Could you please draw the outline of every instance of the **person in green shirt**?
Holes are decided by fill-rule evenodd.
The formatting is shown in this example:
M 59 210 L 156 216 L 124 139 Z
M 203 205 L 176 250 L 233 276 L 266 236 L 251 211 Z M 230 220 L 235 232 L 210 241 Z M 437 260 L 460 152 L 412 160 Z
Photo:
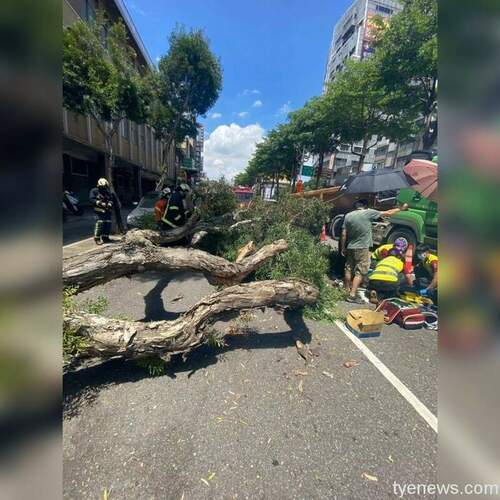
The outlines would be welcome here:
M 364 303 L 357 295 L 357 291 L 364 278 L 369 272 L 371 255 L 370 249 L 373 245 L 372 222 L 382 217 L 389 217 L 409 207 L 406 203 L 400 208 L 396 208 L 385 211 L 380 211 L 366 207 L 369 203 L 365 200 L 358 200 L 354 205 L 354 210 L 345 216 L 343 225 L 341 241 L 341 254 L 346 257 L 345 273 L 344 278 L 344 285 L 349 294 L 347 301 L 353 303 Z

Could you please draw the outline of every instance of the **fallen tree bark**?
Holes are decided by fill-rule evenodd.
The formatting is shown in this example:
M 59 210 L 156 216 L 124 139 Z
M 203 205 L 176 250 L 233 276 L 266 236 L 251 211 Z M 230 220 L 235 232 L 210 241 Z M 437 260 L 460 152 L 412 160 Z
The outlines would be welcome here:
M 224 231 L 235 231 L 254 222 L 251 220 L 245 220 L 226 225 L 221 225 L 213 223 L 204 222 L 200 222 L 199 216 L 195 213 L 184 225 L 178 228 L 166 231 L 150 230 L 133 229 L 127 232 L 123 240 L 126 244 L 146 246 L 168 244 L 174 243 L 194 234 Z
M 177 353 L 186 353 L 207 341 L 210 335 L 209 325 L 234 311 L 276 306 L 298 308 L 316 301 L 319 293 L 317 289 L 305 282 L 298 280 L 277 281 L 271 280 L 233 286 L 207 296 L 174 321 L 141 322 L 113 319 L 87 313 L 73 311 L 64 315 L 64 330 L 82 338 L 81 345 L 73 361 L 83 358 L 106 359 L 119 357 L 130 359 L 148 356 L 155 356 L 168 359 L 170 355 Z
M 181 227 L 167 231 L 133 229 L 127 232 L 124 238 L 124 243 L 132 245 L 140 245 L 147 246 L 174 243 L 182 239 L 199 230 L 195 227 L 199 224 L 199 215 L 195 212 L 192 217 Z
M 69 257 L 63 258 L 63 286 L 77 286 L 79 292 L 120 277 L 147 271 L 177 271 L 181 270 L 202 271 L 211 284 L 233 284 L 238 283 L 272 257 L 287 250 L 289 246 L 285 240 L 279 240 L 265 246 L 255 253 L 245 258 L 240 263 L 234 263 L 222 258 L 200 250 L 179 247 L 171 248 L 164 248 L 153 245 L 147 245 L 115 244 L 96 248 L 89 251 Z

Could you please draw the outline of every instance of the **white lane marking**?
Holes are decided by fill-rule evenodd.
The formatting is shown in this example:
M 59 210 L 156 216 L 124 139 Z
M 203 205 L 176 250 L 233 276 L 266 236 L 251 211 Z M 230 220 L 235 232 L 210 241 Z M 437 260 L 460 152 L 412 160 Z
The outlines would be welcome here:
M 93 240 L 93 237 L 89 237 L 89 238 L 72 243 L 71 244 L 63 245 L 63 248 L 67 248 L 78 245 L 84 242 L 91 240 Z
M 347 327 L 338 320 L 334 322 L 340 329 L 356 346 L 379 371 L 395 388 L 407 401 L 437 434 L 438 431 L 438 419 L 392 372 L 389 368 L 387 368 L 367 346 L 351 332 L 347 328 Z

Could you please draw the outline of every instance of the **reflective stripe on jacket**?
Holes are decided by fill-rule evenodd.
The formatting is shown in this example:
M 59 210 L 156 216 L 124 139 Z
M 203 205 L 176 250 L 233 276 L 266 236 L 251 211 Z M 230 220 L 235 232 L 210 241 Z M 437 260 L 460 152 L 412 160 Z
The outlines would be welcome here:
M 164 213 L 162 217 L 162 222 L 173 228 L 181 227 L 184 223 L 184 211 L 182 206 L 182 200 L 172 194 L 169 199 Z
M 398 282 L 399 277 L 399 273 L 403 272 L 403 262 L 398 258 L 394 256 L 390 256 L 383 259 L 379 262 L 377 264 L 374 271 L 369 275 L 369 280 L 377 280 L 391 282 Z
M 433 254 L 429 254 L 425 259 L 422 264 L 422 265 L 427 272 L 428 272 L 430 276 L 433 276 L 435 272 L 435 269 L 433 268 L 433 264 L 438 262 L 438 258 L 437 256 Z
M 386 245 L 382 245 L 375 250 L 371 255 L 371 258 L 376 260 L 380 260 L 387 256 L 390 251 L 394 248 L 394 244 L 384 244 Z

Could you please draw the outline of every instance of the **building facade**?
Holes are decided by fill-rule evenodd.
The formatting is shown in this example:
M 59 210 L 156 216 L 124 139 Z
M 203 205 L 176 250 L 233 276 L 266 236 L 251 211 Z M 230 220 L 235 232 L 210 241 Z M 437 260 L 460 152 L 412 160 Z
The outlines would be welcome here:
M 124 205 L 139 200 L 143 193 L 154 189 L 161 170 L 163 143 L 156 138 L 154 130 L 148 125 L 135 123 L 124 119 L 113 139 L 113 149 L 115 153 L 115 167 L 112 175 L 116 192 Z M 90 189 L 95 186 L 98 178 L 104 175 L 105 148 L 103 136 L 93 118 L 85 116 L 63 109 L 63 188 L 75 192 L 82 204 L 87 204 Z M 137 55 L 137 68 L 142 75 L 153 68 L 153 64 L 122 0 L 63 0 L 63 28 L 79 20 L 90 21 L 94 19 L 97 11 L 101 9 L 112 22 L 121 19 L 127 27 L 130 42 Z M 169 169 L 168 180 L 173 180 L 176 166 L 175 149 L 172 145 L 165 161 Z
M 197 135 L 195 143 L 195 163 L 194 165 L 197 171 L 198 178 L 201 178 L 203 173 L 203 162 L 204 140 L 204 126 L 200 123 L 197 128 Z
M 337 75 L 344 70 L 346 61 L 351 59 L 362 60 L 370 56 L 373 52 L 373 27 L 372 20 L 374 16 L 381 16 L 387 18 L 402 10 L 402 4 L 396 0 L 356 0 L 349 8 L 335 25 L 329 50 L 323 86 L 325 93 L 329 83 L 334 82 Z M 322 172 L 328 184 L 340 184 L 352 173 L 359 169 L 359 156 L 351 153 L 351 145 L 342 144 L 337 152 L 324 158 Z M 361 170 L 369 170 L 376 166 L 376 150 L 380 146 L 375 135 L 370 143 L 378 143 L 367 152 Z M 353 153 L 361 153 L 363 144 L 352 144 Z

